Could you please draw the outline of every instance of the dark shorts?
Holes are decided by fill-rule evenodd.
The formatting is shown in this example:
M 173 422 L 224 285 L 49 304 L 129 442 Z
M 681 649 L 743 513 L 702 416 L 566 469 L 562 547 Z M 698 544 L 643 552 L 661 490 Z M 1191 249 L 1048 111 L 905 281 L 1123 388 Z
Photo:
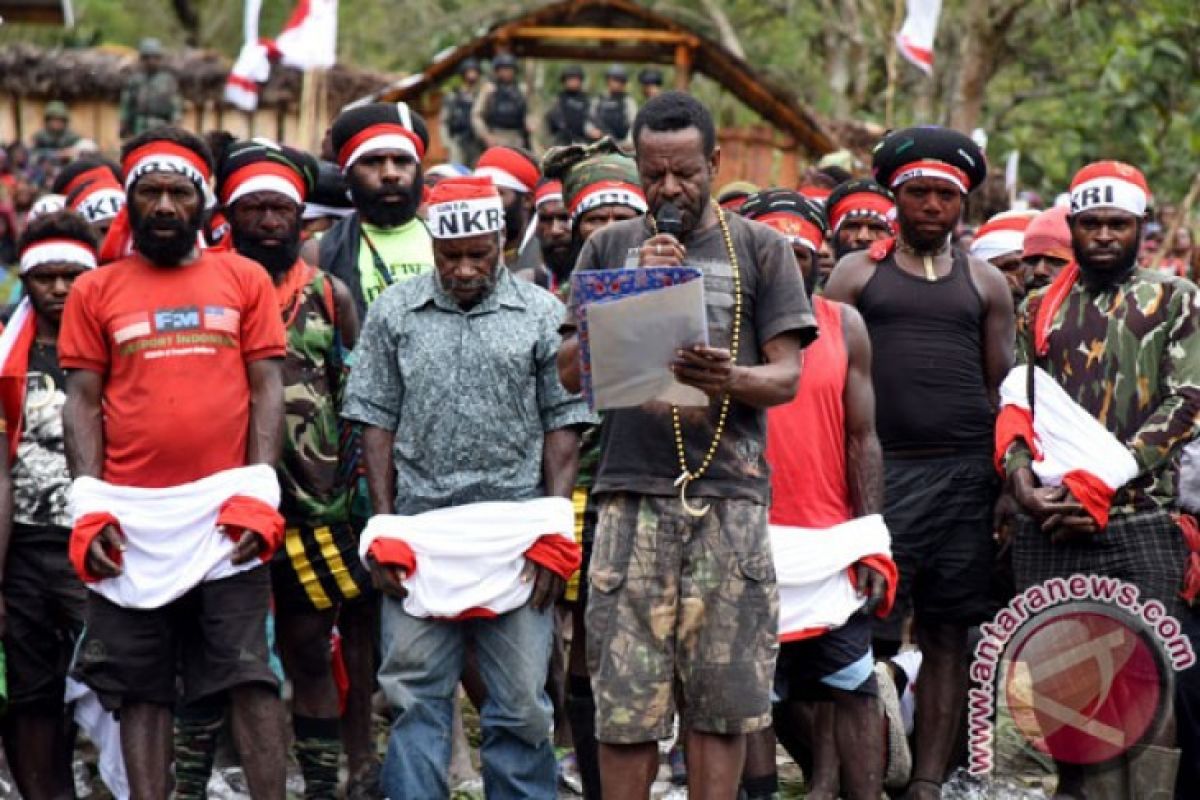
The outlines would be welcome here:
M 149 703 L 172 706 L 179 700 L 190 705 L 239 686 L 256 683 L 277 689 L 278 682 L 268 663 L 267 618 L 270 600 L 269 571 L 258 567 L 220 580 L 201 583 L 173 602 L 158 609 L 129 609 L 116 605 L 95 592 L 88 593 L 87 627 L 77 661 L 77 676 L 96 692 L 103 706 L 112 712 L 127 703 Z
M 874 680 L 874 661 L 871 645 L 873 629 L 872 619 L 862 614 L 853 614 L 845 625 L 818 636 L 781 644 L 776 672 L 776 691 L 781 699 L 791 701 L 824 700 L 830 697 L 829 688 L 873 696 L 877 695 L 877 686 Z
M 316 527 L 287 527 L 283 544 L 276 552 L 271 562 L 271 583 L 277 609 L 284 611 L 322 611 L 332 609 L 344 602 L 362 596 L 370 586 L 370 577 L 358 554 L 358 537 L 349 523 Z
M 1105 530 L 1083 543 L 1055 545 L 1030 517 L 1018 517 L 1017 533 L 1013 545 L 1013 566 L 1017 587 L 1020 591 L 1051 578 L 1082 574 L 1102 575 L 1120 579 L 1138 586 L 1141 597 L 1158 599 L 1178 619 L 1186 608 L 1180 597 L 1188 555 L 1183 534 L 1167 511 L 1148 511 L 1126 516 L 1111 516 Z
M 989 456 L 963 456 L 925 459 L 885 459 L 885 521 L 890 531 L 893 556 L 900 578 L 895 606 L 890 617 L 876 626 L 876 635 L 883 639 L 899 639 L 899 625 L 911 610 L 920 621 L 971 625 L 982 621 L 992 614 L 991 583 L 995 550 L 993 535 L 993 512 L 1000 484 Z
M 3 640 L 6 659 L 9 705 L 46 708 L 60 712 L 64 704 L 65 683 L 76 642 L 84 626 L 87 591 L 69 563 L 64 532 L 63 542 L 24 544 L 17 540 L 9 547 L 4 576 L 4 598 L 7 608 L 7 628 Z
M 601 495 L 594 551 L 588 577 L 590 594 L 586 614 L 588 660 L 597 710 L 597 739 L 610 744 L 632 744 L 667 738 L 672 732 L 678 690 L 685 726 L 696 731 L 717 734 L 746 734 L 767 728 L 772 720 L 770 699 L 777 652 L 778 597 L 768 537 L 766 507 L 748 500 L 703 498 L 712 507 L 704 517 L 693 517 L 684 512 L 678 496 L 664 497 L 621 493 Z

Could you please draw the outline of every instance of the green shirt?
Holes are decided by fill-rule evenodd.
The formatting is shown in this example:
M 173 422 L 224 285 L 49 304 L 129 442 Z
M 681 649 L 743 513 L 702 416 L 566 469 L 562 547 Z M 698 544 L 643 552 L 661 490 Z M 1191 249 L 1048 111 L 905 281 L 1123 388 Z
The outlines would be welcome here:
M 363 297 L 368 306 L 392 283 L 400 283 L 430 271 L 434 264 L 432 240 L 422 220 L 416 218 L 395 228 L 382 228 L 362 222 L 363 240 L 359 249 L 358 266 Z M 388 271 L 387 279 L 382 275 L 376 265 L 372 245 Z

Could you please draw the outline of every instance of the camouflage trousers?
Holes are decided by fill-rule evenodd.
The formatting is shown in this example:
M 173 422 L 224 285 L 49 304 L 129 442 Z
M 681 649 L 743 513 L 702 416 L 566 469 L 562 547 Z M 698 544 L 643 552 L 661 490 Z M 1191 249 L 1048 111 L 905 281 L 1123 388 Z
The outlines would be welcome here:
M 618 493 L 600 497 L 586 617 L 588 659 L 597 709 L 597 739 L 610 744 L 635 744 L 669 737 L 677 708 L 687 729 L 714 734 L 741 734 L 765 729 L 771 722 L 770 694 L 777 653 L 778 596 L 767 531 L 767 507 L 748 500 L 702 498 L 712 508 L 703 518 L 686 515 L 678 498 Z

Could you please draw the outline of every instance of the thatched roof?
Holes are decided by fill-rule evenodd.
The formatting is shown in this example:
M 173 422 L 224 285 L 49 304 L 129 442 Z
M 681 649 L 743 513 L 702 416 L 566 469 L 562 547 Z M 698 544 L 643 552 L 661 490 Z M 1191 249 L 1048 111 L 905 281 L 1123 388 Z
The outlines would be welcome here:
M 10 44 L 0 48 L 0 92 L 45 99 L 78 100 L 116 100 L 126 79 L 137 66 L 137 53 L 127 48 L 111 47 L 68 49 L 47 49 L 27 44 Z M 168 53 L 164 63 L 176 74 L 184 100 L 195 103 L 220 101 L 231 63 L 213 51 L 185 50 Z M 336 109 L 355 98 L 377 90 L 395 80 L 394 76 L 337 65 L 330 70 L 327 79 L 330 107 Z M 300 95 L 301 74 L 298 70 L 276 66 L 260 95 L 262 106 L 274 106 L 297 103 Z

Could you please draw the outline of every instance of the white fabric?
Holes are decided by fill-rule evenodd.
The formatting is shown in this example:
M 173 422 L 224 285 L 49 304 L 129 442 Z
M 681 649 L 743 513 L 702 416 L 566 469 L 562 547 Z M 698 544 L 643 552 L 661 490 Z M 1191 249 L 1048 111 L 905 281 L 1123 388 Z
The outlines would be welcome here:
M 354 150 L 347 159 L 342 169 L 343 174 L 347 173 L 356 161 L 370 153 L 382 150 L 399 150 L 410 155 L 413 159 L 420 161 L 421 156 L 413 139 L 401 134 L 385 134 L 367 139 Z
M 66 263 L 93 270 L 97 265 L 96 255 L 92 249 L 80 243 L 58 239 L 60 240 L 44 240 L 31 245 L 23 250 L 20 257 L 19 274 L 23 275 L 36 267 L 51 263 Z
M 298 0 L 295 11 L 274 43 L 281 53 L 283 65 L 299 69 L 330 68 L 336 63 L 336 53 L 338 10 L 338 0 Z
M 526 185 L 509 172 L 495 167 L 486 166 L 475 169 L 473 175 L 490 178 L 495 186 L 509 189 L 522 193 L 529 193 L 533 191 L 533 187 Z
M 0 373 L 6 373 L 7 363 L 12 354 L 18 339 L 33 313 L 32 305 L 27 297 L 23 297 L 18 303 L 6 326 L 0 334 Z
M 563 196 L 561 192 L 557 192 L 540 196 L 535 202 L 535 208 L 539 208 L 543 205 L 554 202 L 563 203 Z
M 269 78 L 270 68 L 268 49 L 259 39 L 259 22 L 262 0 L 245 0 L 243 24 L 243 45 L 231 70 L 224 89 L 225 100 L 241 110 L 249 112 L 256 110 L 258 105 L 258 84 L 266 82 Z
M 560 535 L 573 543 L 574 509 L 570 499 L 550 497 L 520 502 L 484 502 L 435 510 L 414 516 L 376 515 L 370 519 L 360 541 L 360 556 L 365 562 L 371 546 L 378 538 L 402 540 L 414 551 L 416 568 L 403 582 L 408 593 L 403 602 L 405 612 L 416 617 L 456 618 L 471 609 L 485 609 L 499 615 L 523 606 L 531 596 L 532 584 L 520 580 L 525 563 L 524 554 L 542 535 Z
M 1071 211 L 1075 214 L 1092 209 L 1111 208 L 1125 211 L 1140 216 L 1145 213 L 1148 203 L 1147 194 L 1134 183 L 1114 177 L 1092 179 L 1072 188 L 1070 193 Z
M 187 158 L 167 153 L 153 153 L 145 156 L 133 165 L 125 178 L 125 187 L 128 192 L 135 182 L 146 174 L 158 172 L 165 172 L 184 175 L 199 187 L 205 189 L 207 198 L 208 185 L 205 177 Z
M 850 567 L 867 556 L 876 555 L 891 556 L 890 535 L 881 515 L 876 514 L 851 520 L 827 529 L 816 529 L 771 525 L 769 529 L 780 600 L 779 634 L 781 638 L 806 630 L 839 628 L 862 606 L 866 598 L 859 594 L 849 574 Z
M 430 235 L 435 239 L 454 239 L 503 232 L 505 228 L 505 220 L 502 202 L 498 196 L 451 201 L 429 205 L 426 210 L 426 217 Z
M 920 164 L 906 168 L 896 174 L 891 180 L 891 188 L 895 189 L 904 183 L 917 178 L 933 178 L 946 181 L 954 185 L 960 192 L 967 194 L 968 188 L 956 173 L 950 169 L 940 169 L 933 165 L 927 164 Z
M 1042 459 L 1033 461 L 1031 468 L 1045 486 L 1059 486 L 1066 474 L 1075 470 L 1086 470 L 1115 491 L 1138 475 L 1138 465 L 1129 450 L 1094 417 L 1071 398 L 1055 380 L 1040 368 L 1034 367 L 1034 400 L 1036 407 L 1033 422 L 1036 445 L 1042 453 Z M 1022 365 L 1013 368 L 1002 383 L 1000 389 L 1001 406 L 1014 406 L 1028 410 L 1027 367 Z
M 1191 442 L 1184 448 L 1181 458 L 1179 482 L 1179 502 L 1182 509 L 1192 514 L 1200 513 L 1200 438 Z
M 258 558 L 238 566 L 230 562 L 235 543 L 216 527 L 220 506 L 236 495 L 254 498 L 277 508 L 281 494 L 275 469 L 261 464 L 222 471 L 194 482 L 173 487 L 149 488 L 118 486 L 89 477 L 77 478 L 71 486 L 70 500 L 73 522 L 90 513 L 109 513 L 116 517 L 126 540 L 122 574 L 88 584 L 88 588 L 124 608 L 151 609 L 166 605 L 202 582 L 216 580 L 262 566 Z
M 909 61 L 927 74 L 933 74 L 934 44 L 941 7 L 941 0 L 907 0 L 907 15 L 896 37 L 898 52 Z
M 131 795 L 120 743 L 120 724 L 111 713 L 103 708 L 96 694 L 84 684 L 68 677 L 66 681 L 65 703 L 74 703 L 74 721 L 99 751 L 98 765 L 101 778 L 105 785 L 116 800 L 128 800 Z
M 97 191 L 89 194 L 77 204 L 76 210 L 90 222 L 94 222 L 114 218 L 124 206 L 126 201 L 126 194 L 120 190 L 111 188 Z
M 235 188 L 226 202 L 227 205 L 232 204 L 245 195 L 256 192 L 267 191 L 282 194 L 298 204 L 303 202 L 301 195 L 294 184 L 281 176 L 269 174 L 265 174 L 252 177 L 244 181 Z
M 906 735 L 911 736 L 915 729 L 915 690 L 918 680 L 923 658 L 920 650 L 912 649 L 899 652 L 888 660 L 895 664 L 905 673 L 906 685 L 900 699 L 901 714 Z
M 58 194 L 47 194 L 37 199 L 31 206 L 26 219 L 27 223 L 41 216 L 63 210 L 66 206 L 66 199 L 64 195 Z
M 354 207 L 347 208 L 337 207 L 311 202 L 306 202 L 302 215 L 302 220 L 307 221 L 329 216 L 340 218 L 348 215 L 354 212 Z
M 640 213 L 644 213 L 649 209 L 645 197 L 641 193 L 628 188 L 610 187 L 599 187 L 585 191 L 581 197 L 576 198 L 572 212 L 572 219 L 577 219 L 585 213 L 595 208 L 608 205 L 623 205 L 634 209 Z
M 793 247 L 798 245 L 806 248 L 815 254 L 820 251 L 820 246 L 804 236 L 788 236 L 789 242 Z
M 971 255 L 985 261 L 1013 252 L 1019 253 L 1023 251 L 1024 241 L 1024 233 L 1020 231 L 1006 230 L 996 230 L 974 239 L 970 251 Z

